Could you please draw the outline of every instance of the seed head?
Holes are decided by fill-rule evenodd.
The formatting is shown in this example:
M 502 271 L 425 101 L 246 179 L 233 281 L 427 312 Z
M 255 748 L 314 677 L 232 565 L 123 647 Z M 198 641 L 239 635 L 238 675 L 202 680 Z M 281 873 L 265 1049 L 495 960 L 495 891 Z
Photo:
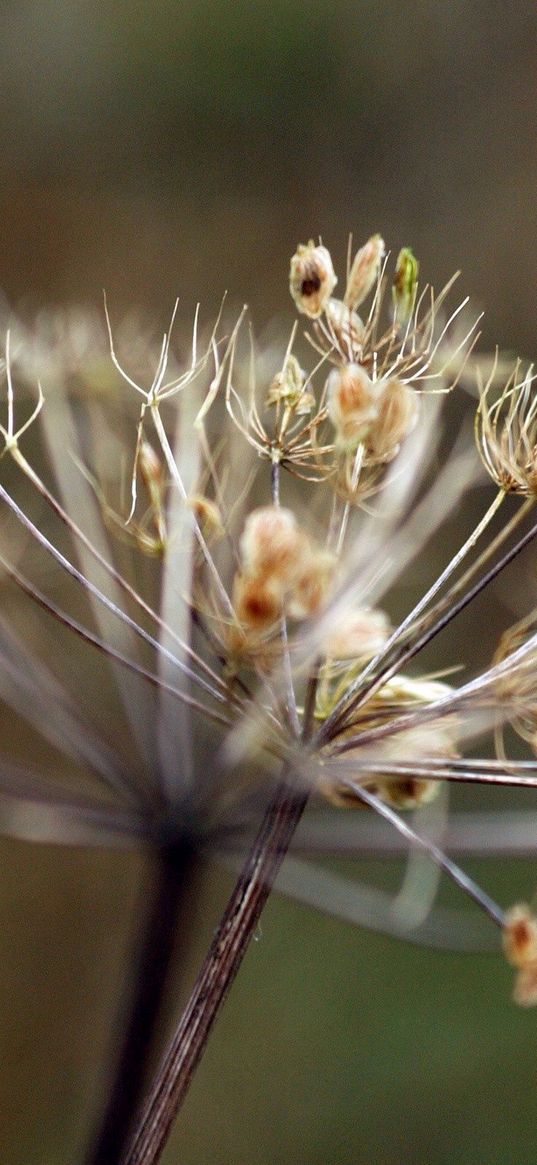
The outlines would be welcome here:
M 311 548 L 304 556 L 304 561 L 301 569 L 294 581 L 290 595 L 287 610 L 291 618 L 300 620 L 314 615 L 320 611 L 327 596 L 332 582 L 335 564 L 334 557 L 331 553 L 321 549 Z
M 284 614 L 295 620 L 303 619 L 316 613 L 320 608 L 328 592 L 333 573 L 334 563 L 333 555 L 316 547 L 306 533 L 299 529 L 294 512 L 275 506 L 266 506 L 253 511 L 247 519 L 239 543 L 241 567 L 234 580 L 234 602 L 237 619 L 248 629 L 260 630 L 270 627 Z
M 54 416 L 39 403 L 17 428 L 8 350 L 3 448 L 52 515 L 62 547 L 72 537 L 70 556 L 25 515 L 0 481 L 1 502 L 43 552 L 70 577 L 69 596 L 59 604 L 33 583 L 31 556 L 28 574 L 1 558 L 13 581 L 83 644 L 99 649 L 113 664 L 114 699 L 137 763 L 125 765 L 126 752 L 94 739 L 82 701 L 56 700 L 57 688 L 0 621 L 0 690 L 60 747 L 107 782 L 131 816 L 106 816 L 112 836 L 155 845 L 165 803 L 178 821 L 200 810 L 199 835 L 223 845 L 253 830 L 258 785 L 278 767 L 288 800 L 319 791 L 327 842 L 341 841 L 333 805 L 367 806 L 430 857 L 502 927 L 504 912 L 425 835 L 403 820 L 399 810 L 419 808 L 434 797 L 443 781 L 537 785 L 537 762 L 507 760 L 498 729 L 496 760 L 462 755 L 465 743 L 502 721 L 512 723 L 533 749 L 537 732 L 535 616 L 520 623 L 491 666 L 455 687 L 406 674 L 416 656 L 529 542 L 518 537 L 517 515 L 487 545 L 483 542 L 493 506 L 398 626 L 377 605 L 391 602 L 390 588 L 423 552 L 419 570 L 433 567 L 424 548 L 441 520 L 454 512 L 474 471 L 463 458 L 442 467 L 427 411 L 417 426 L 419 395 L 452 390 L 473 337 L 473 327 L 454 345 L 448 340 L 463 304 L 444 320 L 442 307 L 448 292 L 417 291 L 417 263 L 409 249 L 399 252 L 389 308 L 383 240 L 376 234 L 354 256 L 343 300 L 332 297 L 336 279 L 329 252 L 321 245 L 300 246 L 291 261 L 291 292 L 299 310 L 313 321 L 308 337 L 319 358 L 305 372 L 293 351 L 297 325 L 282 356 L 242 354 L 241 317 L 224 341 L 215 328 L 201 356 L 194 325 L 191 363 L 181 376 L 170 361 L 170 330 L 156 353 L 154 376 L 146 387 L 121 368 L 110 329 L 111 361 L 139 402 L 128 423 L 134 449 L 130 516 L 115 515 L 114 530 L 129 534 L 133 554 L 113 553 L 98 524 L 91 535 L 87 492 L 100 478 L 90 470 L 79 483 Z M 482 395 L 478 425 L 483 459 L 503 489 L 535 497 L 536 412 L 531 369 L 522 379 L 516 371 L 496 404 L 490 405 L 490 384 Z M 517 908 L 505 921 L 505 951 L 518 970 L 517 997 L 526 1004 L 537 997 L 537 922 L 527 908 Z M 20 438 L 41 411 L 68 510 L 24 458 Z M 87 402 L 88 428 L 78 422 L 83 405 L 78 392 L 75 420 L 65 399 L 66 433 L 84 432 L 84 450 L 73 450 L 79 464 L 92 448 L 104 463 L 99 440 L 103 403 Z M 208 721 L 222 733 L 207 799 L 208 773 L 196 774 L 196 735 Z M 74 819 L 81 832 L 97 832 L 92 805 L 80 804 Z M 161 553 L 140 570 L 134 535 Z M 435 465 L 431 490 L 427 492 L 421 471 Z M 217 425 L 205 426 L 208 412 L 222 405 Z M 61 714 L 54 729 L 50 690 Z M 70 609 L 74 584 L 83 602 Z M 370 304 L 362 320 L 357 310 L 369 295 Z M 252 509 L 253 489 L 256 497 L 272 501 Z M 446 660 L 431 664 L 439 677 Z M 378 844 L 373 818 L 369 840 Z M 276 847 L 284 835 L 270 833 Z
M 513 998 L 514 1002 L 523 1007 L 531 1007 L 537 1005 L 537 960 L 528 963 L 520 969 L 516 978 L 513 993 Z
M 421 778 L 412 773 L 412 767 L 428 761 L 449 760 L 458 756 L 456 718 L 450 717 L 422 720 L 405 729 L 402 714 L 411 710 L 425 709 L 450 693 L 448 685 L 428 680 L 418 680 L 402 675 L 395 675 L 376 694 L 363 710 L 363 714 L 341 733 L 341 739 L 350 741 L 346 751 L 347 758 L 356 762 L 356 784 L 375 794 L 385 803 L 399 809 L 414 809 L 435 799 L 440 787 L 439 781 Z M 331 802 L 349 807 L 361 807 L 359 793 L 346 782 L 343 786 L 331 777 L 321 780 L 320 790 Z M 373 728 L 386 723 L 387 715 L 402 723 L 399 730 L 375 741 L 373 753 L 367 741 L 367 733 Z M 401 778 L 383 771 L 393 766 L 405 769 Z M 340 680 L 336 691 L 342 689 Z M 321 714 L 326 714 L 326 705 Z M 365 735 L 362 744 L 361 732 Z
M 535 376 L 531 365 L 520 378 L 520 365 L 518 362 L 497 400 L 490 401 L 495 378 L 495 365 L 487 383 L 481 392 L 479 406 L 476 416 L 476 438 L 479 454 L 488 473 L 498 486 L 506 492 L 531 497 L 537 496 L 537 396 L 534 390 Z
M 394 377 L 373 381 L 361 364 L 348 364 L 335 369 L 330 373 L 327 383 L 327 395 L 329 415 L 336 431 L 336 443 L 348 452 L 353 452 L 361 443 L 367 461 L 389 461 L 395 456 L 403 439 L 409 434 L 417 420 L 418 410 L 418 398 L 413 389 Z
M 190 495 L 187 500 L 187 504 L 194 514 L 205 539 L 211 541 L 224 535 L 224 526 L 221 511 L 217 505 L 213 500 L 197 493 Z

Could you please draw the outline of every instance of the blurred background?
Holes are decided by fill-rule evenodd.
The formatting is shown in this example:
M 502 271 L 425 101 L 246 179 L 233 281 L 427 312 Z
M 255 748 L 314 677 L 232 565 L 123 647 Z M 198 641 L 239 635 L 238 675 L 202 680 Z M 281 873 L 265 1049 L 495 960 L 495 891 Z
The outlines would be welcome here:
M 320 234 L 343 271 L 349 230 L 358 244 L 379 230 L 393 250 L 412 244 L 426 277 L 438 287 L 461 267 L 461 291 L 486 310 L 481 344 L 536 356 L 537 224 L 534 211 L 537 174 L 537 11 L 532 4 L 497 0 L 379 2 L 303 0 L 156 0 L 152 4 L 79 0 L 4 0 L 0 18 L 0 283 L 7 304 L 28 321 L 48 305 L 85 304 L 100 311 L 104 286 L 115 315 L 135 308 L 164 327 L 177 294 L 186 328 L 197 300 L 211 320 L 226 288 L 232 304 L 250 303 L 257 332 L 279 320 L 285 337 L 294 318 L 287 291 L 288 259 L 298 243 Z M 164 1160 L 185 1165 L 454 1165 L 458 1162 L 515 1165 L 534 1160 L 537 1144 L 537 1017 L 510 1004 L 511 974 L 496 957 L 435 954 L 362 932 L 274 896 L 225 1010 Z M 0 842 L 0 899 L 0 1160 L 8 1165 L 75 1165 L 103 1082 L 99 1073 L 117 1000 L 143 868 L 137 857 Z M 208 871 L 193 944 L 168 1011 L 172 1017 L 211 935 L 231 880 Z M 534 893 L 537 869 L 529 863 L 506 869 L 492 860 L 471 866 L 502 903 Z M 363 871 L 382 883 L 384 872 L 371 864 Z

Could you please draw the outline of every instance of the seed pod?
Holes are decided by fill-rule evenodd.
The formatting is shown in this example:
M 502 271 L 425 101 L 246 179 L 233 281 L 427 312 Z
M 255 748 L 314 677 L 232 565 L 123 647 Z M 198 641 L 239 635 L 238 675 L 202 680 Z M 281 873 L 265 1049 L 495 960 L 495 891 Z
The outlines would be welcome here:
M 414 428 L 418 414 L 418 397 L 415 391 L 395 378 L 391 378 L 386 381 L 378 382 L 379 401 L 377 418 L 371 425 L 367 438 L 367 451 L 375 460 L 389 461 L 397 454 L 401 442 Z
M 290 354 L 286 359 L 283 369 L 275 376 L 270 386 L 266 400 L 267 406 L 281 404 L 301 415 L 306 414 L 311 411 L 315 404 L 315 399 L 312 393 L 304 390 L 305 374 L 294 356 Z
M 149 442 L 144 439 L 140 444 L 138 458 L 138 462 L 142 478 L 147 489 L 150 494 L 156 489 L 160 489 L 165 479 L 164 469 L 161 461 L 157 454 Z
M 513 992 L 513 998 L 514 1002 L 523 1007 L 529 1007 L 537 1005 L 537 960 L 534 960 L 520 969 L 517 976 Z
M 409 777 L 410 778 L 381 780 L 376 784 L 375 791 L 382 801 L 395 808 L 406 810 L 411 810 L 430 803 L 435 799 L 441 786 L 439 781 Z M 365 788 L 371 788 L 367 784 Z
M 517 904 L 506 912 L 503 936 L 503 946 L 505 955 L 509 963 L 514 966 L 520 968 L 537 959 L 537 920 L 527 905 L 523 904 Z
M 362 320 L 359 315 L 342 301 L 331 297 L 325 306 L 326 328 L 334 348 L 344 362 L 352 362 L 359 359 L 365 334 L 365 328 Z
M 418 284 L 419 263 L 410 248 L 406 247 L 400 251 L 397 260 L 392 287 L 393 317 L 394 325 L 399 328 L 405 328 L 414 310 Z
M 356 760 L 356 784 L 375 794 L 387 804 L 400 809 L 412 809 L 431 802 L 439 791 L 441 782 L 432 778 L 390 774 L 389 770 L 392 765 L 404 765 L 407 770 L 421 760 L 446 760 L 457 756 L 457 721 L 454 715 L 416 723 L 410 728 L 405 728 L 376 742 L 373 754 L 368 754 L 367 745 L 361 746 L 356 722 L 341 734 L 356 739 L 356 745 L 347 750 L 347 758 Z M 428 705 L 449 692 L 449 686 L 439 682 L 417 680 L 401 675 L 395 675 L 378 692 L 371 705 L 371 716 L 377 711 L 383 716 L 400 714 L 403 710 Z M 320 785 L 320 790 L 331 802 L 344 806 L 355 807 L 361 804 L 359 796 L 349 785 L 327 780 Z M 372 756 L 379 771 L 370 772 L 368 766 Z M 385 763 L 387 772 L 381 771 Z
M 322 313 L 326 303 L 330 297 L 337 281 L 329 251 L 322 245 L 317 246 L 311 241 L 306 245 L 299 245 L 295 254 L 291 259 L 290 276 L 290 292 L 299 311 L 311 318 L 318 318 Z
M 260 578 L 268 575 L 277 580 L 281 587 L 285 587 L 300 573 L 307 547 L 307 538 L 298 528 L 295 515 L 289 509 L 267 506 L 255 510 L 248 516 L 239 544 L 244 573 L 250 576 Z
M 339 623 L 330 632 L 325 642 L 325 650 L 328 657 L 336 660 L 372 658 L 382 648 L 388 637 L 391 629 L 387 616 L 381 609 L 364 609 L 347 613 Z
M 317 550 L 306 555 L 303 568 L 293 584 L 287 605 L 287 612 L 292 619 L 302 619 L 314 615 L 321 607 L 325 599 L 333 576 L 334 564 L 334 557 L 329 553 L 322 550 Z
M 356 254 L 350 272 L 344 298 L 345 305 L 353 309 L 358 307 L 367 297 L 377 280 L 380 270 L 382 259 L 385 253 L 384 241 L 379 234 L 375 234 L 368 241 Z
M 152 520 L 157 533 L 157 538 L 150 550 L 151 553 L 160 553 L 165 546 L 167 537 L 165 511 L 166 479 L 163 464 L 154 449 L 146 440 L 141 440 L 138 456 L 138 464 L 141 477 L 149 497 Z M 152 545 L 142 538 L 141 546 L 147 548 Z
M 205 539 L 208 540 L 221 537 L 225 531 L 221 513 L 219 508 L 214 501 L 199 494 L 191 494 L 187 500 L 187 504 L 194 514 Z
M 250 630 L 263 631 L 273 625 L 282 613 L 283 591 L 276 578 L 270 577 L 259 577 L 238 573 L 234 578 L 233 596 L 235 612 L 240 623 Z
M 327 396 L 329 416 L 336 430 L 338 444 L 351 449 L 367 439 L 373 425 L 379 418 L 380 399 L 378 387 L 370 378 L 365 369 L 360 364 L 349 364 L 332 370 L 328 378 L 327 385 Z

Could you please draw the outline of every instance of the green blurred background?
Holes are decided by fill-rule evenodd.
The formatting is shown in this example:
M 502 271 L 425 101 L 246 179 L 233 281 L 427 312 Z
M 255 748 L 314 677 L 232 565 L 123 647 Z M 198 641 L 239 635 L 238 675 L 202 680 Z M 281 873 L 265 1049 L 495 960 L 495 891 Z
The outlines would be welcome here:
M 379 229 L 394 250 L 411 243 L 437 287 L 458 267 L 477 307 L 486 307 L 482 344 L 536 354 L 537 11 L 533 4 L 481 0 L 331 3 L 322 0 L 120 3 L 5 0 L 0 17 L 0 204 L 1 286 L 10 305 L 28 318 L 48 303 L 100 305 L 104 286 L 116 314 L 135 306 L 164 324 L 176 294 L 187 322 L 198 299 L 209 319 L 227 288 L 233 304 L 249 303 L 259 332 L 276 318 L 286 335 L 292 316 L 286 288 L 289 256 L 298 242 L 321 234 L 342 270 L 349 230 L 358 243 Z M 432 954 L 354 929 L 274 897 L 222 1017 L 165 1158 L 166 1165 L 370 1165 L 527 1164 L 537 1152 L 537 1019 L 510 1004 L 511 974 L 497 958 Z M 138 858 L 2 843 L 0 997 L 0 1161 L 6 1165 L 76 1165 L 102 1082 L 100 1072 L 144 872 Z M 186 968 L 167 1005 L 173 1015 L 212 932 L 231 880 L 207 870 Z M 473 867 L 502 902 L 533 893 L 537 878 L 530 862 L 508 870 L 492 860 Z M 365 872 L 381 881 L 383 873 L 370 865 Z

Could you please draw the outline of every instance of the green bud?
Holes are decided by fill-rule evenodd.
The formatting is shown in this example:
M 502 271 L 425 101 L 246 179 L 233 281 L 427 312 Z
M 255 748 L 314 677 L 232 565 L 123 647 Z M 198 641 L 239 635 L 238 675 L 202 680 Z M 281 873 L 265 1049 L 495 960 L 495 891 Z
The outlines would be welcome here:
M 399 252 L 396 265 L 392 287 L 393 313 L 394 323 L 397 327 L 401 328 L 406 326 L 413 313 L 416 297 L 418 283 L 419 263 L 410 248 L 406 247 Z

